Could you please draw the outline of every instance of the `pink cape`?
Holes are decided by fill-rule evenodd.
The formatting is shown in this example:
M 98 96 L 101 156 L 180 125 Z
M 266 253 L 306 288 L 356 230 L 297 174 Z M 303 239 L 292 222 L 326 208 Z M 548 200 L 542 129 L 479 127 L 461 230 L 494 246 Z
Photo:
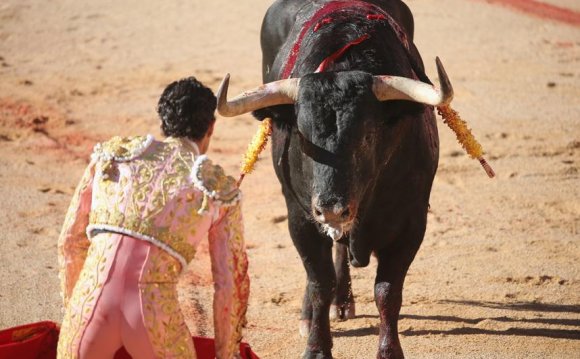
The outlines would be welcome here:
M 55 359 L 59 332 L 59 328 L 56 323 L 48 321 L 44 321 L 0 330 L 0 359 Z M 192 336 L 198 359 L 215 359 L 214 340 L 211 338 Z M 259 359 L 257 355 L 253 352 L 248 344 L 242 342 L 240 345 L 240 352 L 243 359 Z M 123 347 L 115 354 L 115 359 L 132 359 Z

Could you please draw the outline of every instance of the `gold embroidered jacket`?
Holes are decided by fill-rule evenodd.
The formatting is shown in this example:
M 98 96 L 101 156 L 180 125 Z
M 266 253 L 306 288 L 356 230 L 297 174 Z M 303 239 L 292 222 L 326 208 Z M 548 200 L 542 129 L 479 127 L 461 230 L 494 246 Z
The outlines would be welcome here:
M 152 136 L 117 137 L 96 146 L 90 162 L 72 199 L 59 240 L 59 259 L 62 295 L 66 306 L 86 258 L 91 238 L 101 231 L 120 233 L 149 242 L 163 249 L 180 263 L 182 271 L 193 258 L 198 245 L 205 237 L 209 239 L 213 275 L 215 284 L 214 315 L 216 338 L 216 350 L 224 357 L 230 357 L 241 338 L 241 325 L 244 320 L 249 292 L 249 284 L 240 201 L 241 195 L 234 178 L 225 175 L 221 167 L 213 164 L 205 155 L 199 155 L 196 144 L 187 140 L 168 137 L 165 141 L 155 141 Z

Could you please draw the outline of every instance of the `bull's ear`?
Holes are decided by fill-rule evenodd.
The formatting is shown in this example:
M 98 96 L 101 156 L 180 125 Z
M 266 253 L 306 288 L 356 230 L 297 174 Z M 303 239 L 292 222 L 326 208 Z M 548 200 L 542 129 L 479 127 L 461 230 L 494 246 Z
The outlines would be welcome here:
M 270 118 L 276 122 L 290 124 L 295 122 L 294 109 L 294 105 L 277 105 L 255 110 L 251 113 L 258 121 L 262 121 L 266 118 Z

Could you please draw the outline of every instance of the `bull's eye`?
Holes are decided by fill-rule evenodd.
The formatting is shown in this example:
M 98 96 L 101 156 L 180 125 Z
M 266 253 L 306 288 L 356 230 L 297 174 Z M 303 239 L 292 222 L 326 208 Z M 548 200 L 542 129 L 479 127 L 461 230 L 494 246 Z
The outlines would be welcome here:
M 342 212 L 341 216 L 344 218 L 348 218 L 350 215 L 350 210 L 348 207 Z

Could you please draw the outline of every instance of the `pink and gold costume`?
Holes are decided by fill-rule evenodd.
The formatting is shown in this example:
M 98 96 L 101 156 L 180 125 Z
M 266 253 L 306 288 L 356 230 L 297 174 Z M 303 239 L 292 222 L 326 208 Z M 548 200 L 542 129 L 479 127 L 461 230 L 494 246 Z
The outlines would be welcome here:
M 61 287 L 65 311 L 58 348 L 58 358 L 111 358 L 122 345 L 135 358 L 196 358 L 196 353 L 177 301 L 176 283 L 180 274 L 194 257 L 197 245 L 208 236 L 215 290 L 214 299 L 214 316 L 216 356 L 221 359 L 231 359 L 237 352 L 249 294 L 249 284 L 239 192 L 233 178 L 225 175 L 221 167 L 214 165 L 204 155 L 200 155 L 195 143 L 188 140 L 168 137 L 165 141 L 156 141 L 150 136 L 116 137 L 97 146 L 72 200 L 58 243 Z

